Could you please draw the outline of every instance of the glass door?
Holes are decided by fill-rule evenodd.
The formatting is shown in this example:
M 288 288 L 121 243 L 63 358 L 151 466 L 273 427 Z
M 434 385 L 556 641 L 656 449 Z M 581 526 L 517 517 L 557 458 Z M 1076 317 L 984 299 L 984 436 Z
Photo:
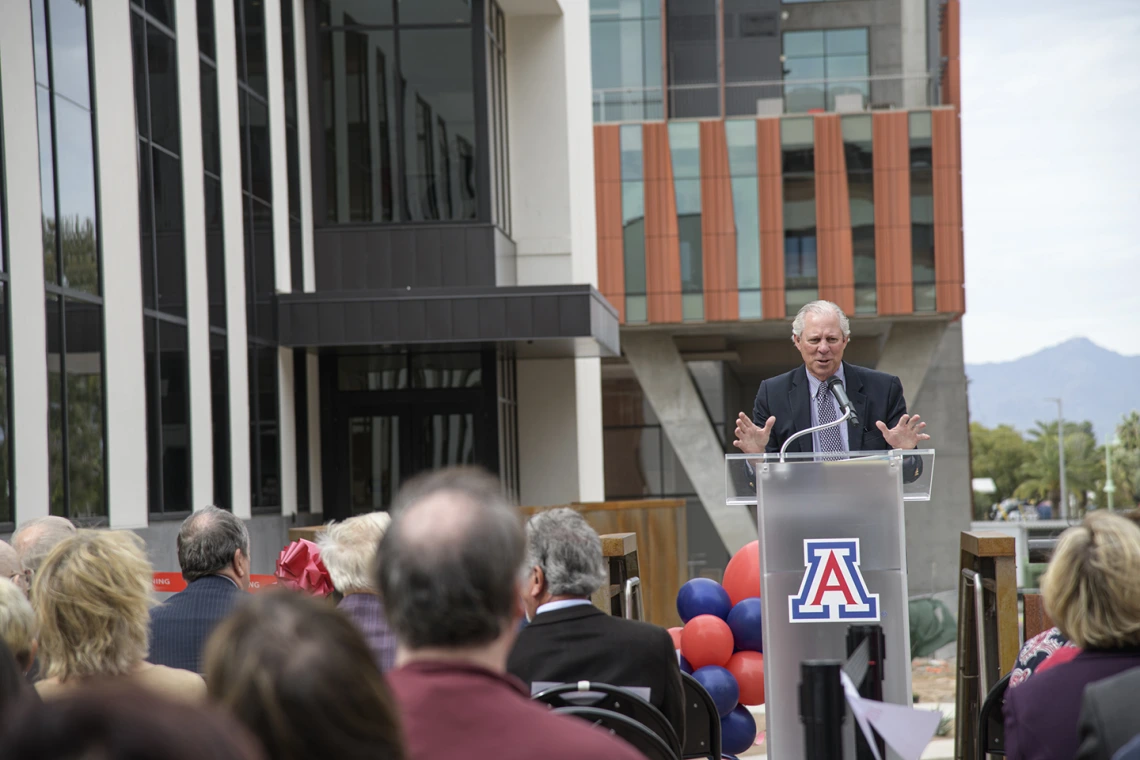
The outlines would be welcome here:
M 353 515 L 387 508 L 392 502 L 400 486 L 402 478 L 402 454 L 407 452 L 401 441 L 402 428 L 406 430 L 408 424 L 401 425 L 401 416 L 397 414 L 356 416 L 347 419 L 348 454 L 347 469 L 350 508 Z

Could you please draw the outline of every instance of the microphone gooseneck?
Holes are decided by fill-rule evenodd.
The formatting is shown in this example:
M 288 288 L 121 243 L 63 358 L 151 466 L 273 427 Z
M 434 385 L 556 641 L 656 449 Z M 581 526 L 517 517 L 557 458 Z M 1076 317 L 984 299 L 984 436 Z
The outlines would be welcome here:
M 853 405 L 847 395 L 844 388 L 843 382 L 838 377 L 834 376 L 827 380 L 825 384 L 838 403 L 842 413 L 850 412 L 850 420 L 855 426 L 860 424 L 858 417 Z

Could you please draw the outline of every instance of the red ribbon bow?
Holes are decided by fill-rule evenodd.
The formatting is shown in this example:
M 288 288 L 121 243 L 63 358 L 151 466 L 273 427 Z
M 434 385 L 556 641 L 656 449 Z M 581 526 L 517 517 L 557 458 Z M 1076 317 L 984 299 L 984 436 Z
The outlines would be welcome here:
M 289 588 L 305 591 L 313 595 L 326 596 L 333 592 L 334 588 L 327 569 L 321 560 L 319 548 L 315 543 L 305 539 L 300 539 L 283 548 L 277 560 L 275 574 L 281 584 Z

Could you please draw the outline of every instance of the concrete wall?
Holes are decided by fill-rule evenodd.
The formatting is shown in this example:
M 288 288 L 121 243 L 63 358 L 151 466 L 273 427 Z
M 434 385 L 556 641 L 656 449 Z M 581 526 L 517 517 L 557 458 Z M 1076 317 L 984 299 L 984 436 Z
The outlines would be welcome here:
M 281 550 L 288 542 L 288 530 L 293 524 L 292 518 L 276 515 L 254 516 L 246 521 L 250 536 L 253 574 L 274 574 L 277 558 Z M 177 556 L 176 540 L 181 521 L 153 521 L 148 527 L 134 530 L 146 542 L 148 556 L 156 572 L 180 572 Z

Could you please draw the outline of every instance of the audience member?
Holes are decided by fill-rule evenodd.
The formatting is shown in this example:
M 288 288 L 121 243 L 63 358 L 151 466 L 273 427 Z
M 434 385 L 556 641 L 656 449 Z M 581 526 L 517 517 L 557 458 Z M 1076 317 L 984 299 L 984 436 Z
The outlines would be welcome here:
M 1140 693 L 1140 668 L 1134 668 L 1123 673 L 1089 685 L 1084 692 L 1078 727 L 1080 740 L 1077 760 L 1116 760 L 1119 752 L 1135 738 L 1140 737 L 1140 712 L 1137 708 L 1137 698 Z M 1140 757 L 1140 745 L 1134 750 Z
M 379 547 L 378 584 L 389 621 L 398 641 L 397 668 L 387 675 L 400 707 L 410 760 L 434 760 L 461 756 L 472 760 L 577 759 L 637 760 L 641 755 L 627 744 L 582 721 L 557 714 L 531 700 L 523 684 L 504 670 L 522 615 L 520 572 L 524 558 L 525 537 L 518 513 L 505 500 L 497 480 L 478 470 L 452 467 L 415 478 L 400 491 L 392 523 Z
M 46 557 L 59 542 L 75 534 L 76 530 L 75 526 L 65 518 L 56 516 L 44 516 L 30 519 L 21 524 L 13 534 L 11 543 L 17 552 L 28 575 L 33 577 Z
M 35 613 L 24 592 L 12 582 L 4 578 L 0 578 L 0 637 L 19 666 L 22 673 L 28 674 L 35 660 L 38 646 L 37 639 Z
M 211 632 L 247 595 L 250 577 L 250 538 L 244 522 L 228 511 L 211 506 L 192 514 L 183 521 L 177 539 L 178 561 L 187 587 L 152 610 L 150 616 L 151 643 L 149 661 L 154 664 L 200 672 L 202 651 Z
M 34 693 L 26 681 L 22 670 L 5 643 L 0 640 L 0 724 L 9 717 L 14 710 L 18 709 L 21 704 L 33 697 Z M 0 757 L 14 757 L 0 753 Z
M 1075 757 L 1078 747 L 1078 717 L 1084 688 L 1089 684 L 1140 665 L 1140 527 L 1118 514 L 1099 511 L 1090 513 L 1080 525 L 1067 529 L 1060 539 L 1051 562 L 1041 581 L 1046 610 L 1065 636 L 1083 651 L 1067 664 L 1033 676 L 1029 681 L 1007 693 L 1004 705 L 1007 755 L 1011 758 L 1058 759 Z
M 684 744 L 685 703 L 678 659 L 669 633 L 658 626 L 608 615 L 591 604 L 590 596 L 608 580 L 600 537 L 580 513 L 566 507 L 539 512 L 527 522 L 527 552 L 524 570 L 524 603 L 530 623 L 519 634 L 508 660 L 507 670 L 529 686 L 537 682 L 571 683 L 586 679 L 621 687 L 649 688 L 649 701 L 661 710 Z
M 377 547 L 390 522 L 390 516 L 383 512 L 372 512 L 329 525 L 317 540 L 320 555 L 336 589 L 343 597 L 337 606 L 362 632 L 382 672 L 394 667 L 396 647 L 395 637 L 391 634 L 375 585 L 374 570 Z
M 44 698 L 61 696 L 81 684 L 100 678 L 121 678 L 178 699 L 201 702 L 205 696 L 205 685 L 198 674 L 146 662 L 152 570 L 139 537 L 129 531 L 82 530 L 56 545 L 33 578 L 32 595 L 36 606 L 40 649 L 45 679 L 35 685 Z
M 263 593 L 242 605 L 210 636 L 205 655 L 206 678 L 210 696 L 247 726 L 261 741 L 269 757 L 278 760 L 305 760 L 322 757 L 344 760 L 402 760 L 404 752 L 395 703 L 365 641 L 353 624 L 324 600 L 293 591 L 275 590 Z
M 5 578 L 14 583 L 26 596 L 28 589 L 28 574 L 15 548 L 6 542 L 0 541 L 0 578 Z
M 132 684 L 103 682 L 67 693 L 45 703 L 25 702 L 7 721 L 6 731 L 0 737 L 0 757 L 24 760 L 60 760 L 64 758 L 112 760 L 267 760 L 255 739 L 233 719 L 212 709 L 169 700 Z

